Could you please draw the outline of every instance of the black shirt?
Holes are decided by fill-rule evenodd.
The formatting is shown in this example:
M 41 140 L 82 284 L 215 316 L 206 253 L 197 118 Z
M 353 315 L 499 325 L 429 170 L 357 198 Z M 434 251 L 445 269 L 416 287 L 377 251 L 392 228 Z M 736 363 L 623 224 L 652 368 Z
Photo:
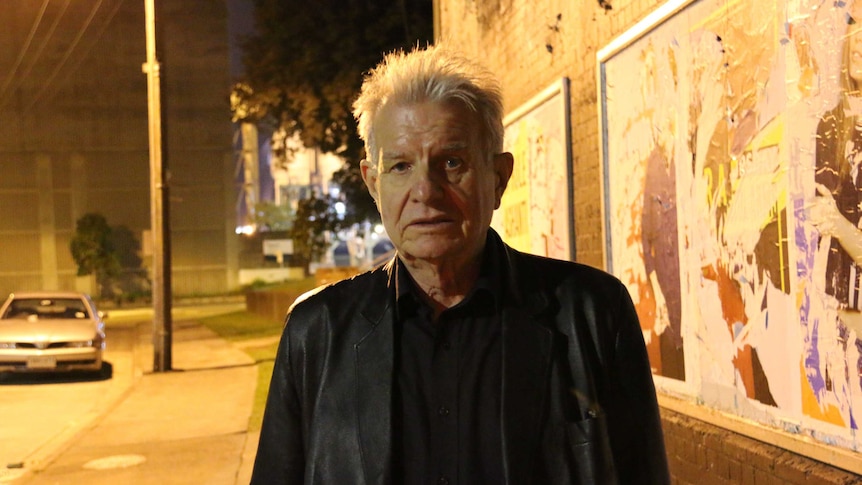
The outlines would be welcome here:
M 419 295 L 419 290 L 401 263 L 396 263 L 397 305 L 395 379 L 395 397 L 393 423 L 394 482 L 407 485 L 494 484 L 503 482 L 502 446 L 500 422 L 502 350 L 499 314 L 499 280 L 490 261 L 492 255 L 486 255 L 477 284 L 461 303 L 442 312 L 435 324 L 432 310 Z

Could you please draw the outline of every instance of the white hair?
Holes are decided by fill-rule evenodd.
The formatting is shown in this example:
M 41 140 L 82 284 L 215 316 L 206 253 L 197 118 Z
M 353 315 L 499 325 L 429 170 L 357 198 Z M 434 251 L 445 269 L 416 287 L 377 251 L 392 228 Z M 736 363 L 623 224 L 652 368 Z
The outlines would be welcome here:
M 377 145 L 375 139 L 374 126 L 378 113 L 386 104 L 403 105 L 429 101 L 434 102 L 456 100 L 478 115 L 481 121 L 485 155 L 489 157 L 501 152 L 503 147 L 503 113 L 501 89 L 495 77 L 483 66 L 441 45 L 434 45 L 424 49 L 416 48 L 410 52 L 396 51 L 386 55 L 383 61 L 365 77 L 360 94 L 353 105 L 353 113 L 357 121 L 359 134 L 365 144 L 366 154 L 372 163 L 378 163 Z

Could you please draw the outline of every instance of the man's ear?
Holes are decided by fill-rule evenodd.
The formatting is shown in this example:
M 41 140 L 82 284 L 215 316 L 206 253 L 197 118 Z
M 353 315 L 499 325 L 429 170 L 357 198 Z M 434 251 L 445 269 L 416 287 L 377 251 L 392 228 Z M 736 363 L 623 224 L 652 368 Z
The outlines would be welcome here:
M 495 176 L 495 210 L 500 207 L 502 195 L 505 191 L 513 171 L 514 158 L 512 154 L 508 152 L 504 152 L 499 154 L 494 155 L 493 161 Z
M 360 168 L 361 176 L 371 196 L 376 202 L 377 198 L 377 185 L 378 173 L 376 165 L 364 158 L 360 163 Z

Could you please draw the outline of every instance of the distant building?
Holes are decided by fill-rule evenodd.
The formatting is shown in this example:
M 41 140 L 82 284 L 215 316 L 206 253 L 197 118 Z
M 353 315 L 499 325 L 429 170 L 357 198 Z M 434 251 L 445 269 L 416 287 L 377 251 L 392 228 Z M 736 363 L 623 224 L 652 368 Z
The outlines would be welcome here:
M 331 184 L 333 173 L 344 165 L 344 160 L 336 155 L 323 153 L 319 149 L 303 147 L 298 138 L 293 138 L 286 141 L 290 154 L 288 160 L 274 160 L 271 167 L 271 175 L 274 182 L 274 202 L 278 204 L 289 204 L 295 207 L 299 200 L 307 198 L 315 191 L 319 194 L 329 194 L 333 189 L 338 190 Z
M 140 68 L 145 59 L 144 3 L 113 0 L 98 2 L 0 2 L 0 17 L 5 25 L 0 33 L 0 209 L 0 293 L 26 289 L 71 289 L 81 285 L 68 247 L 77 219 L 89 212 L 101 212 L 112 226 L 124 226 L 141 239 L 150 227 L 150 209 L 146 78 Z M 231 79 L 228 2 L 191 0 L 180 2 L 160 2 L 159 33 L 163 45 L 162 62 L 166 151 L 169 173 L 173 290 L 176 295 L 217 293 L 237 287 L 238 239 L 235 233 L 238 194 L 228 98 Z

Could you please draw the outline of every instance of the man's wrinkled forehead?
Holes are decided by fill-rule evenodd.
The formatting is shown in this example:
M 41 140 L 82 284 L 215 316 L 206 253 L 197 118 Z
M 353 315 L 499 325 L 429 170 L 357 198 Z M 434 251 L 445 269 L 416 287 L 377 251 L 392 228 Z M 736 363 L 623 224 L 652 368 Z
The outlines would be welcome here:
M 380 157 L 382 161 L 391 160 L 403 160 L 409 158 L 411 154 L 396 147 L 380 147 Z M 445 142 L 434 148 L 445 153 L 451 153 L 460 152 L 468 149 L 470 145 L 466 139 L 462 140 L 454 140 L 450 142 Z
M 468 105 L 457 99 L 447 99 L 443 100 L 428 100 L 393 102 L 382 105 L 375 116 L 374 123 L 375 131 L 392 121 L 393 117 L 397 117 L 407 111 L 419 109 L 424 106 L 434 106 L 450 115 L 447 119 L 447 130 L 455 137 L 459 134 L 463 134 L 466 138 L 479 124 L 480 120 L 477 113 Z

